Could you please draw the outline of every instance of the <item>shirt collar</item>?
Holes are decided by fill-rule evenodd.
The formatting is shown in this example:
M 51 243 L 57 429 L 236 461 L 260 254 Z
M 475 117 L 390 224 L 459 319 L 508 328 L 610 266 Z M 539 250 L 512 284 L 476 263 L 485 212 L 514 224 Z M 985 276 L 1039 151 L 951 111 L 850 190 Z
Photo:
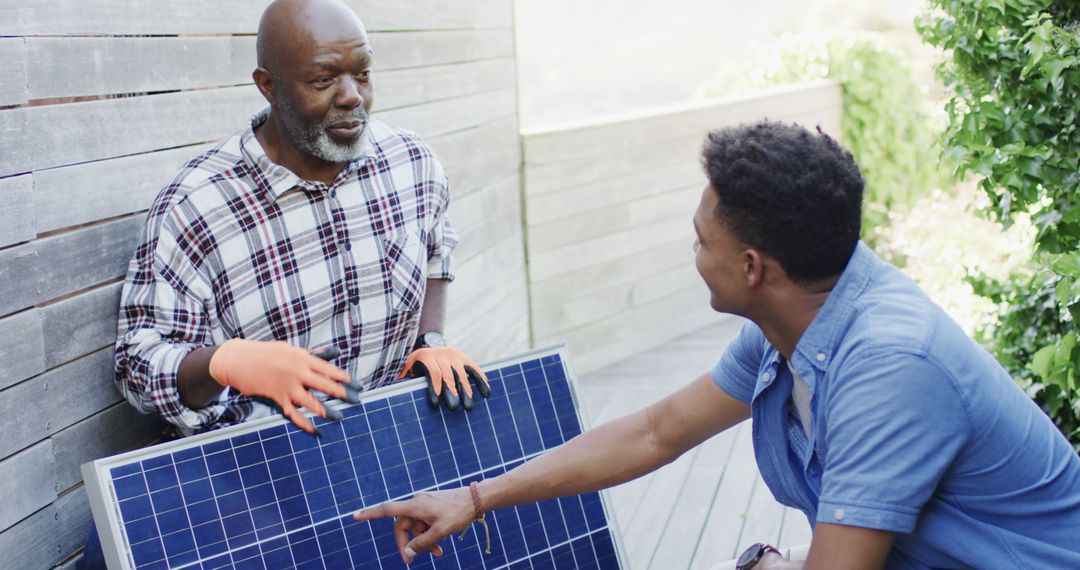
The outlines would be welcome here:
M 840 278 L 833 289 L 828 295 L 824 304 L 796 345 L 795 351 L 817 368 L 823 371 L 827 368 L 836 348 L 840 333 L 854 308 L 856 299 L 863 293 L 881 262 L 871 250 L 860 241 L 857 245 Z
M 331 188 L 319 182 L 308 181 L 298 176 L 287 168 L 272 161 L 267 154 L 253 131 L 268 120 L 270 113 L 270 107 L 266 106 L 252 116 L 246 129 L 241 133 L 240 146 L 242 155 L 248 164 L 262 174 L 266 182 L 264 190 L 271 201 L 276 201 L 285 193 L 297 187 L 310 192 L 323 192 Z M 368 126 L 362 134 L 364 144 L 357 156 L 350 160 L 336 178 L 332 187 L 338 186 L 354 171 L 374 156 L 376 147 L 371 134 L 373 121 L 369 121 Z

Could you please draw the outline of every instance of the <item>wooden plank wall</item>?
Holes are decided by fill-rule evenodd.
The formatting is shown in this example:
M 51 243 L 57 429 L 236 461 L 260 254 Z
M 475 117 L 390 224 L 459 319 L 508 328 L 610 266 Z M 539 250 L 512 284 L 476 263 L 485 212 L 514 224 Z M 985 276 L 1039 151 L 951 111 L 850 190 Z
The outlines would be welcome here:
M 156 423 L 123 403 L 113 384 L 112 359 L 120 283 L 150 201 L 183 161 L 238 129 L 264 103 L 249 79 L 255 63 L 254 32 L 267 0 L 161 0 L 135 3 L 116 0 L 0 0 L 0 434 L 0 550 L 3 568 L 70 567 L 85 539 L 90 516 L 78 468 L 82 462 L 146 443 L 156 432 Z M 416 131 L 432 145 L 446 164 L 455 192 L 451 215 L 462 239 L 457 255 L 459 278 L 452 288 L 448 336 L 480 361 L 528 347 L 528 314 L 521 216 L 512 0 L 442 1 L 353 0 L 352 5 L 368 25 L 377 54 L 376 114 L 388 123 Z
M 838 136 L 842 101 L 838 83 L 822 82 L 660 112 L 635 115 L 523 134 L 526 232 L 533 340 L 538 346 L 555 339 L 567 339 L 578 370 L 583 374 L 706 325 L 711 317 L 707 292 L 693 265 L 691 219 L 706 180 L 698 160 L 705 133 L 710 129 L 766 118 L 817 125 Z

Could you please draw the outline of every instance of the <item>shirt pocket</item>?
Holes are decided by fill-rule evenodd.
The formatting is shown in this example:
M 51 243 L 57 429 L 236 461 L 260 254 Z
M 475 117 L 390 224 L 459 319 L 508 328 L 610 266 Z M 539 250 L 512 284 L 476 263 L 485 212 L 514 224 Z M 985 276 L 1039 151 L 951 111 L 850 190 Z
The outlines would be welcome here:
M 426 287 L 427 260 L 426 247 L 422 238 L 416 230 L 411 228 L 404 228 L 389 234 L 384 238 L 385 254 L 386 284 L 391 296 L 391 305 L 395 311 L 415 311 L 420 308 Z

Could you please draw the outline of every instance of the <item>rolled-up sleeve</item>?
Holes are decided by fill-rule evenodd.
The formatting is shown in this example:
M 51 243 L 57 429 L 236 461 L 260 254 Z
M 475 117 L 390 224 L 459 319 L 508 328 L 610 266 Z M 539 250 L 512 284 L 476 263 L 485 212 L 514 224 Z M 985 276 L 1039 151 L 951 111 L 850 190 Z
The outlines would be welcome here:
M 826 438 L 827 456 L 824 462 L 817 521 L 903 533 L 912 532 L 920 513 L 951 464 L 968 440 L 970 423 L 966 404 L 955 380 L 940 366 L 920 355 L 878 351 L 851 356 L 859 363 L 832 386 L 819 404 L 828 410 Z
M 173 225 L 162 223 L 162 218 L 152 215 L 148 219 L 142 242 L 130 263 L 121 296 L 115 366 L 117 385 L 124 397 L 142 413 L 154 414 L 175 425 L 183 432 L 188 433 L 204 429 L 215 422 L 226 410 L 225 390 L 207 407 L 197 410 L 185 406 L 180 397 L 177 380 L 180 363 L 193 349 L 214 344 L 204 302 L 196 292 L 205 282 L 193 267 L 189 256 L 178 243 Z
M 714 366 L 711 372 L 712 379 L 716 385 L 732 397 L 749 405 L 752 400 L 758 373 L 764 353 L 766 340 L 759 327 L 748 321 L 742 328 L 734 340 L 727 346 L 721 358 Z
M 429 239 L 427 244 L 428 262 L 427 278 L 451 281 L 455 278 L 455 268 L 454 259 L 452 254 L 458 242 L 458 236 L 451 223 L 447 212 L 451 198 L 449 181 L 439 160 L 432 154 L 432 178 L 435 182 L 434 213 L 429 231 Z

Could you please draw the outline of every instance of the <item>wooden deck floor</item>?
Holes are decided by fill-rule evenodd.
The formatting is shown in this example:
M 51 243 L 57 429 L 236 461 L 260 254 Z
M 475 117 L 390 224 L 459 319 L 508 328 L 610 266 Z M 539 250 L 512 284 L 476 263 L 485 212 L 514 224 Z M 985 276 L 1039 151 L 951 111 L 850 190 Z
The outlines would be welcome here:
M 749 421 L 711 439 L 658 471 L 610 490 L 610 495 L 631 570 L 686 568 L 706 569 L 737 556 L 745 547 L 756 542 L 766 542 L 782 547 L 805 545 L 810 542 L 810 527 L 801 512 L 778 505 L 762 481 L 754 461 Z M 733 317 L 605 369 L 579 378 L 587 422 L 594 426 L 654 402 L 710 369 L 742 323 Z

